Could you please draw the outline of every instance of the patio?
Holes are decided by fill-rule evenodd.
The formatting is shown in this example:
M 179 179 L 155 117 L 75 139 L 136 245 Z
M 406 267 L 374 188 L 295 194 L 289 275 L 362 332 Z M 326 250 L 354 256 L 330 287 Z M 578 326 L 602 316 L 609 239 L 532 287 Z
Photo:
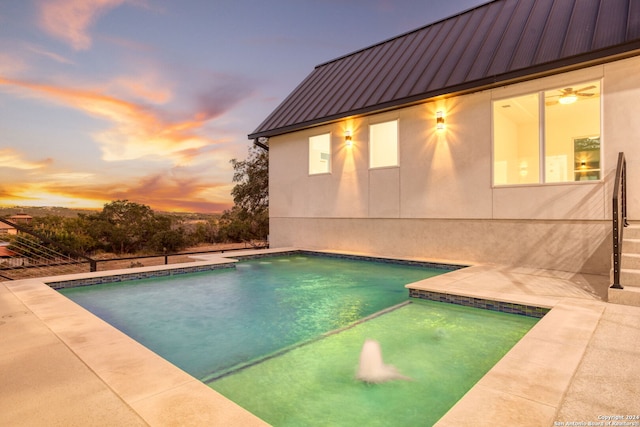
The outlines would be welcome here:
M 600 299 L 607 295 L 608 277 L 594 276 L 490 265 L 478 265 L 419 282 L 415 286 L 423 289 L 553 308 L 481 381 L 438 422 L 438 426 L 493 425 L 543 426 L 606 421 L 609 416 L 640 415 L 640 308 L 606 303 Z M 3 380 L 0 386 L 0 424 L 13 425 L 193 425 L 258 426 L 267 424 L 51 289 L 39 279 L 0 283 L 0 326 L 2 333 L 0 364 Z

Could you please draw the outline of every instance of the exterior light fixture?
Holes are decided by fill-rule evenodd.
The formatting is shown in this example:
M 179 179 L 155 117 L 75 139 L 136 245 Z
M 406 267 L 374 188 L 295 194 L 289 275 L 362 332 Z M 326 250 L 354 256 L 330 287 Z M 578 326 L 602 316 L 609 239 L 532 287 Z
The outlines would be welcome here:
M 353 142 L 352 139 L 351 131 L 350 130 L 346 130 L 345 133 L 345 141 L 347 146 L 351 147 Z
M 436 114 L 436 126 L 437 130 L 441 130 L 444 129 L 445 126 L 444 115 L 443 111 L 437 111 Z
M 577 97 L 575 94 L 566 94 L 568 95 L 564 95 L 559 98 L 558 102 L 564 105 L 572 104 L 572 103 L 576 102 L 578 98 Z

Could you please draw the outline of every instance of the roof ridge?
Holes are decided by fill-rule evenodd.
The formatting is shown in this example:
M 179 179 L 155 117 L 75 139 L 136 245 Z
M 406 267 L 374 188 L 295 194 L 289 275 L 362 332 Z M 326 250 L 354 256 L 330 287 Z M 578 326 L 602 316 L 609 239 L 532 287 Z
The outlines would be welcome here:
M 491 3 L 499 2 L 504 0 L 491 0 L 483 3 L 446 17 L 433 22 L 411 30 L 365 47 L 340 56 L 316 65 L 314 68 L 315 69 L 325 66 L 334 62 L 342 60 L 346 58 L 377 47 L 407 36 L 414 33 L 422 31 L 428 28 L 460 16 L 471 12 L 476 9 L 484 7 Z

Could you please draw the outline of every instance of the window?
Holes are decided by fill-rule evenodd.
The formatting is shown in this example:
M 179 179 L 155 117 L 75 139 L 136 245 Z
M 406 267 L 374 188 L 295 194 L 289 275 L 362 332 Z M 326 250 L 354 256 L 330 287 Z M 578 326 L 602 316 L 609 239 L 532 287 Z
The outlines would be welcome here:
M 600 82 L 596 81 L 493 102 L 494 150 L 494 185 L 502 185 L 568 182 L 600 179 Z
M 538 93 L 494 102 L 493 106 L 494 128 L 494 184 L 499 185 L 508 184 L 539 183 L 539 138 L 538 134 L 539 122 L 539 100 Z
M 545 142 L 546 182 L 557 182 L 595 180 L 600 179 L 600 82 L 596 81 L 571 87 L 566 87 L 544 92 L 545 102 Z
M 314 174 L 331 173 L 331 133 L 309 137 L 309 174 Z
M 398 166 L 398 120 L 374 124 L 370 125 L 369 156 L 370 163 L 370 168 L 374 168 Z

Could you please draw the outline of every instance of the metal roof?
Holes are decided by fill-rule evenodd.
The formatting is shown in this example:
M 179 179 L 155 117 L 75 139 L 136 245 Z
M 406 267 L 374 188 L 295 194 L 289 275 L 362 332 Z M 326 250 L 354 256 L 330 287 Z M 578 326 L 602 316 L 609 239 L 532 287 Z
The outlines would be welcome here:
M 512 81 L 606 61 L 623 54 L 637 54 L 640 47 L 640 0 L 495 0 L 464 12 L 317 66 L 248 138 L 272 136 L 343 118 L 401 106 L 448 94 L 481 89 Z

